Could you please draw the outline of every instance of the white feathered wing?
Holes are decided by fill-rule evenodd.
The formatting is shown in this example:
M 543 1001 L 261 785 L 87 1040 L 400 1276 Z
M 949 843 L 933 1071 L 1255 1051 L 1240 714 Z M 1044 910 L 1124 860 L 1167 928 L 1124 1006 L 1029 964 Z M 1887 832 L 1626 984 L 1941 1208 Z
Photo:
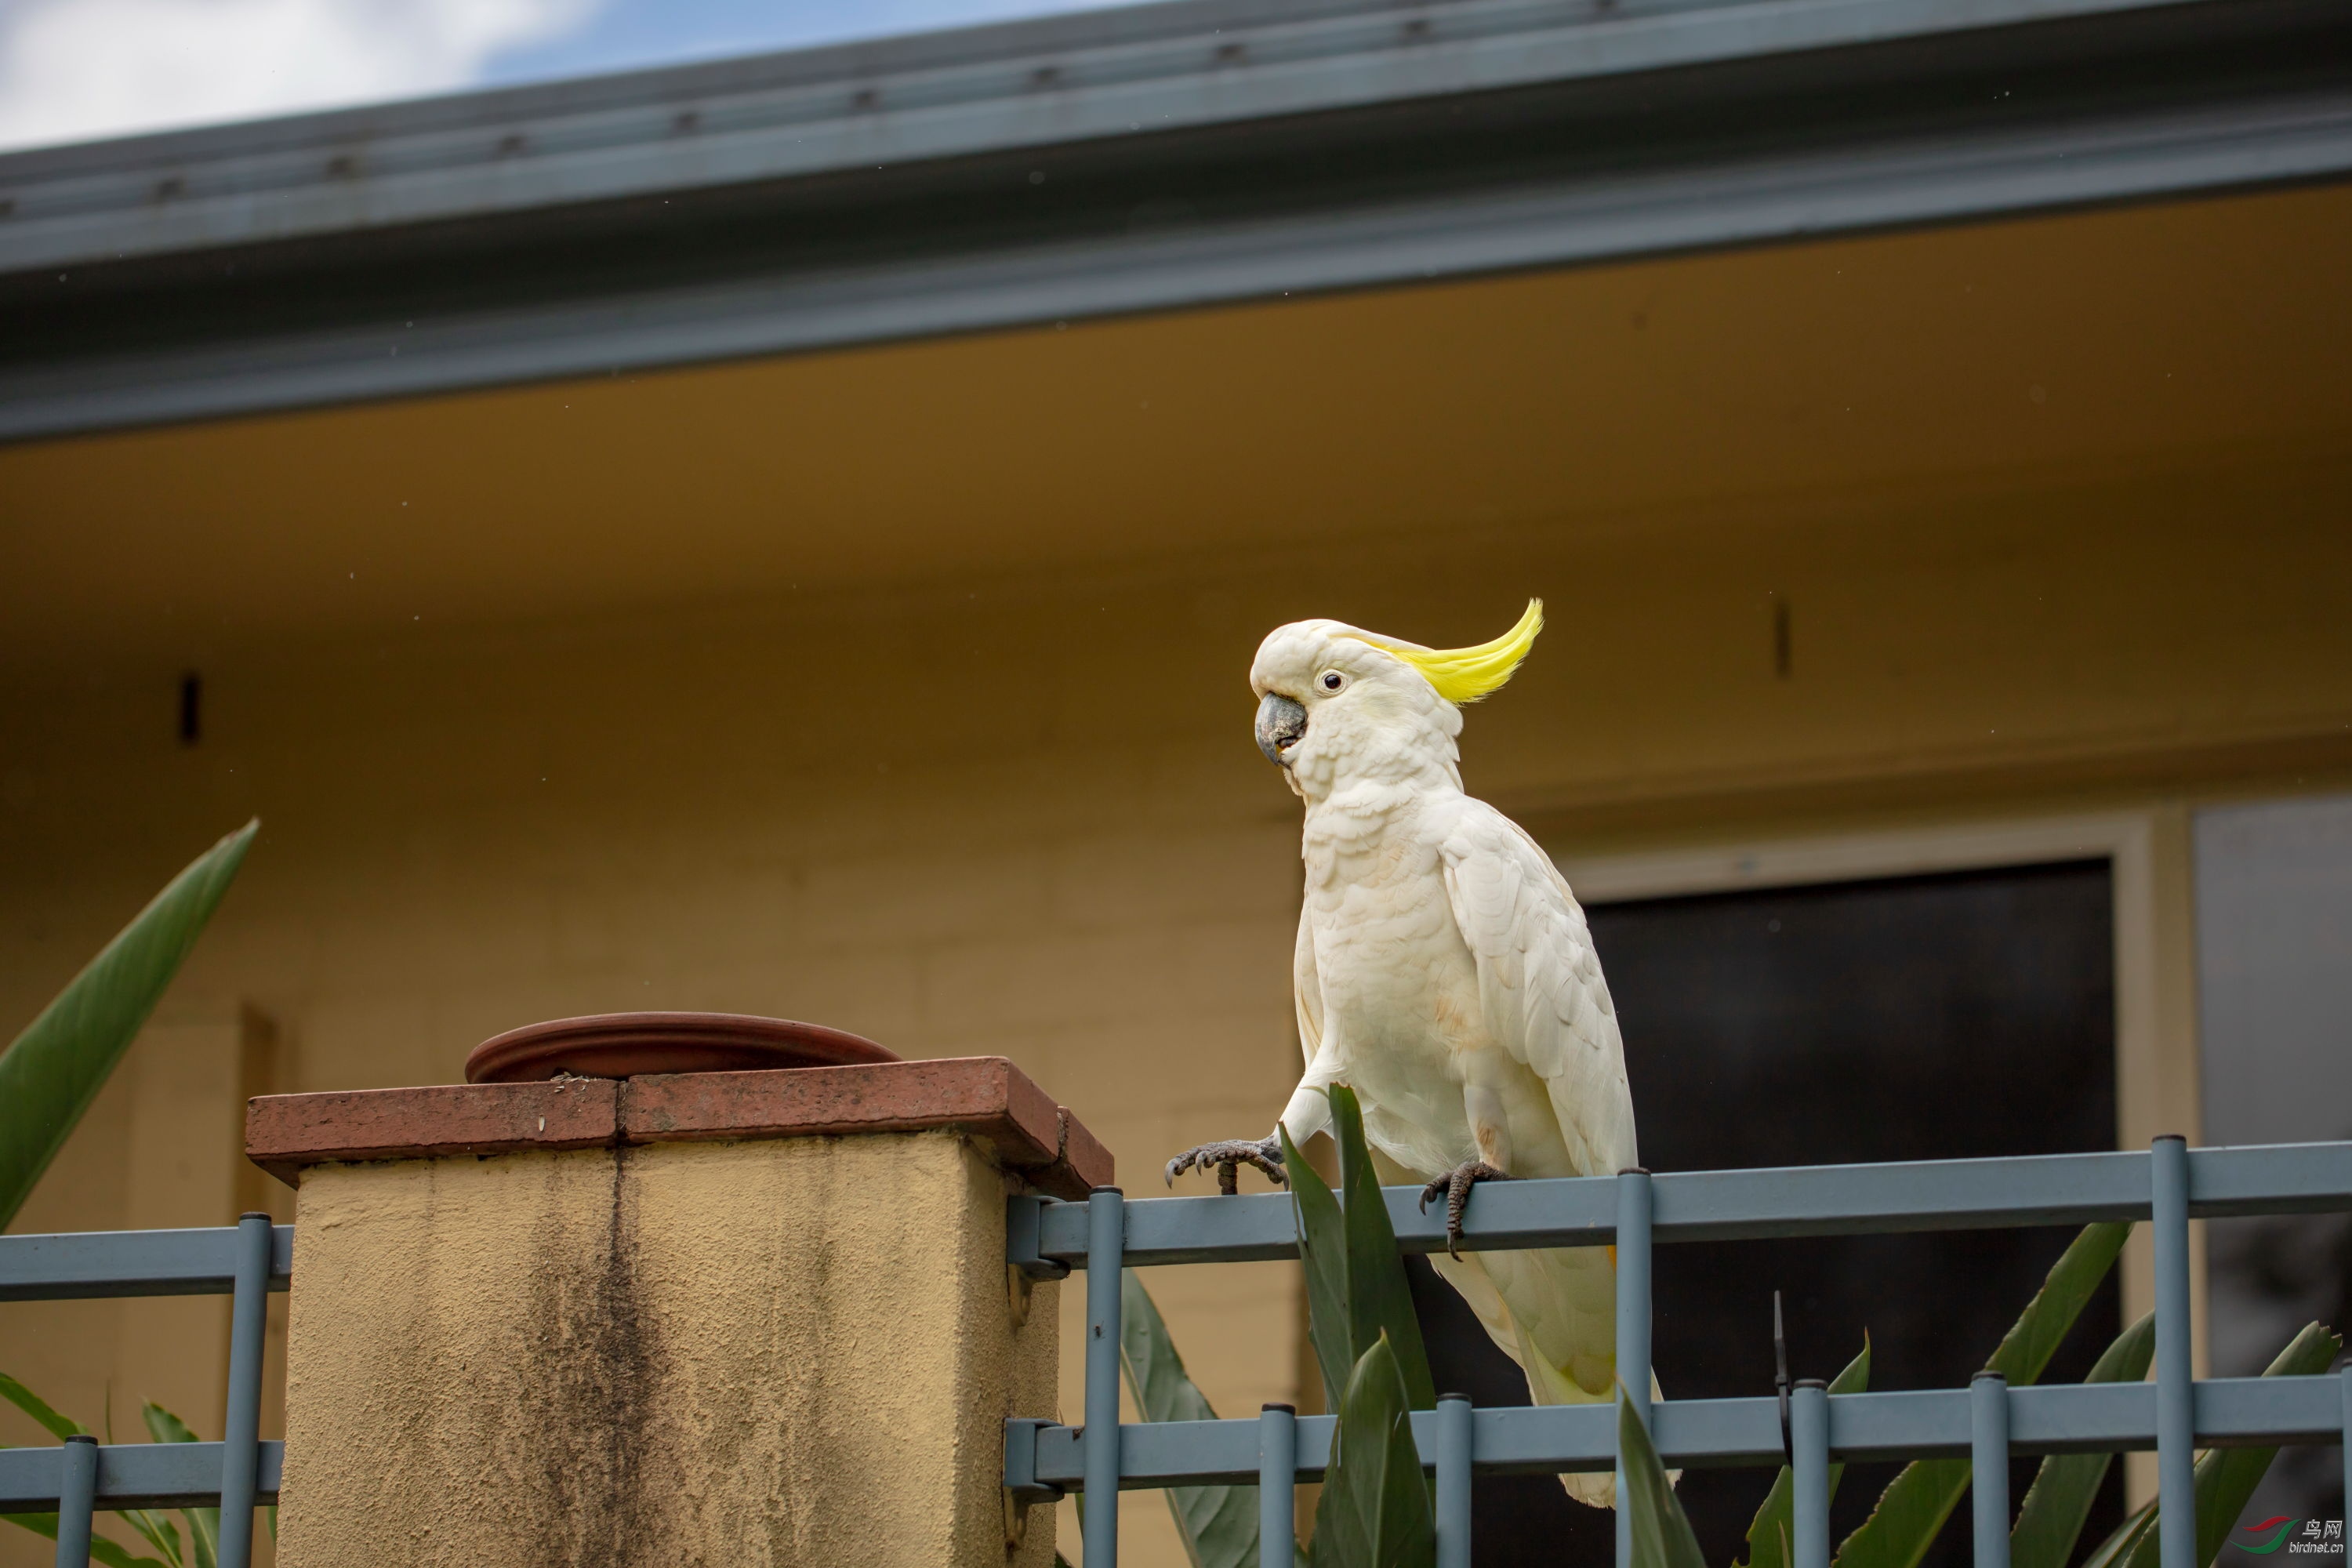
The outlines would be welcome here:
M 1554 863 L 1517 825 L 1480 801 L 1465 798 L 1440 848 L 1446 888 L 1460 934 L 1475 960 L 1488 1048 L 1501 1049 L 1543 1081 L 1571 1168 L 1580 1175 L 1610 1174 L 1638 1163 L 1633 1117 L 1617 1021 L 1584 916 Z M 1430 1259 L 1472 1306 L 1491 1338 L 1522 1367 L 1537 1405 L 1591 1404 L 1614 1398 L 1614 1248 L 1470 1252 L 1458 1261 L 1440 1252 Z M 1570 1495 L 1597 1507 L 1614 1501 L 1610 1473 L 1563 1474 Z

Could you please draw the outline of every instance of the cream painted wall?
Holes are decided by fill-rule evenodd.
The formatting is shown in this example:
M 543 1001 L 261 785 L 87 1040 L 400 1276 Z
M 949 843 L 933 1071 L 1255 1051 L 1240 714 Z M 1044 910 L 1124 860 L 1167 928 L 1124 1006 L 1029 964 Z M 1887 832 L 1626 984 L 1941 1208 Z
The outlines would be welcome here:
M 1766 501 L 1722 510 L 1150 558 L 1080 575 L 966 575 L 831 595 L 770 595 L 721 605 L 256 646 L 206 664 L 204 742 L 175 741 L 176 663 L 91 661 L 0 676 L 0 1016 L 26 1017 L 179 863 L 253 812 L 265 823 L 247 869 L 152 1031 L 17 1226 L 36 1229 L 202 1214 L 231 1203 L 223 1056 L 243 1008 L 277 1021 L 280 1087 L 315 1089 L 450 1080 L 479 1038 L 539 1017 L 634 1007 L 712 1008 L 808 1017 L 869 1034 L 908 1055 L 1010 1055 L 1113 1146 L 1131 1193 L 1158 1191 L 1158 1161 L 1198 1139 L 1265 1129 L 1296 1073 L 1286 981 L 1296 903 L 1296 804 L 1250 743 L 1246 663 L 1261 633 L 1282 619 L 1327 613 L 1432 643 L 1491 636 L 1537 591 L 1552 626 L 1520 680 L 1469 716 L 1465 774 L 1566 849 L 1601 849 L 1987 811 L 2262 791 L 2352 772 L 2352 462 L 2220 460 L 2126 476 L 2030 471 L 1967 487 Z M 110 1374 L 120 1431 L 138 1377 L 189 1379 L 180 1397 L 217 1423 L 215 1307 L 0 1307 L 0 1362 L 86 1408 Z M 1297 1392 L 1293 1275 L 1272 1266 L 1161 1271 L 1151 1281 L 1203 1386 L 1226 1413 Z M 1157 1499 L 1129 1497 L 1138 1568 L 1179 1561 Z M 1791 672 L 1773 669 L 1774 599 L 1791 605 Z M 199 1129 L 121 1157 L 131 1131 L 175 1124 Z M 1066 1353 L 1063 1409 L 1076 1410 L 1075 1357 Z

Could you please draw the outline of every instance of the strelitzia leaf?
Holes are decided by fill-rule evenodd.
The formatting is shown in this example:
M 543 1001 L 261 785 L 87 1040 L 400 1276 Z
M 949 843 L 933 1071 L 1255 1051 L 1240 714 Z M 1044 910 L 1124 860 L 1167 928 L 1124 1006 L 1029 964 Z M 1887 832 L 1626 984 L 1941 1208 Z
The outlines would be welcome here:
M 0 1373 L 0 1397 L 15 1405 L 51 1434 L 60 1439 L 86 1433 L 87 1428 L 54 1409 L 20 1382 L 8 1374 Z
M 90 1558 L 109 1568 L 173 1568 L 170 1565 L 152 1558 L 133 1556 L 119 1543 L 93 1532 L 90 1543 Z M 0 1514 L 0 1519 L 53 1541 L 57 1538 L 58 1515 L 55 1512 Z
M 180 1510 L 189 1528 L 189 1542 L 194 1560 L 194 1568 L 215 1568 L 220 1511 L 218 1508 L 188 1508 Z M 190 1443 L 201 1440 L 181 1417 L 151 1401 L 142 1406 L 142 1418 L 153 1440 L 159 1443 Z
M 2033 1384 L 2111 1268 L 2131 1229 L 2128 1222 L 2087 1226 L 2052 1268 L 2042 1287 L 1987 1363 L 1987 1369 L 2003 1373 L 2011 1387 Z M 1971 1467 L 1965 1459 L 1932 1459 L 1909 1463 L 1884 1490 L 1870 1517 L 1838 1548 L 1834 1568 L 1916 1568 L 1968 1488 Z
M 1790 1468 L 1784 1464 L 1747 1532 L 1749 1558 L 1734 1568 L 1789 1568 L 1790 1542 L 1793 1528 L 1793 1479 Z M 1864 1347 L 1829 1384 L 1828 1392 L 1834 1395 L 1867 1391 L 1871 1352 L 1866 1334 Z M 1832 1462 L 1826 1474 L 1828 1495 L 1833 1500 L 1841 1481 L 1843 1465 Z
M 2151 1500 L 2134 1511 L 2113 1533 L 2086 1557 L 2081 1568 L 2113 1568 L 2128 1560 L 2143 1540 L 2150 1538 L 2155 1523 L 2155 1502 Z
M 1435 1533 L 1429 1491 L 1412 1436 L 1405 1388 L 1392 1347 L 1383 1334 L 1357 1363 L 1340 1403 L 1332 1458 L 1318 1506 L 1308 1560 L 1317 1568 L 1435 1568 Z
M 142 1510 L 114 1510 L 163 1554 L 163 1560 L 132 1557 L 118 1543 L 93 1534 L 91 1551 L 92 1558 L 113 1568 L 131 1568 L 142 1563 L 156 1568 L 184 1568 L 177 1531 L 158 1512 Z M 55 1409 L 16 1378 L 0 1373 L 0 1397 L 5 1397 L 60 1439 L 87 1432 L 88 1428 Z M 0 1514 L 0 1518 L 52 1539 L 56 1536 L 58 1514 L 51 1513 Z M 112 1442 L 110 1412 L 107 1423 L 107 1441 Z M 194 1440 L 190 1437 L 168 1440 Z
M 1618 1405 L 1618 1439 L 1624 1477 L 1624 1495 L 1619 1498 L 1617 1506 L 1630 1510 L 1633 1568 L 1707 1568 L 1693 1529 L 1633 1403 L 1623 1396 L 1621 1384 Z
M 142 1510 L 116 1510 L 153 1547 L 173 1568 L 184 1568 L 185 1561 L 183 1553 L 178 1528 L 160 1511 Z
M 1126 1270 L 1122 1279 L 1122 1365 L 1131 1394 L 1143 1419 L 1153 1422 L 1216 1420 L 1217 1416 L 1209 1401 L 1189 1377 L 1156 1305 L 1134 1270 Z M 1258 1487 L 1227 1486 L 1171 1487 L 1163 1492 L 1192 1568 L 1257 1568 L 1260 1557 Z
M 2210 1566 L 2275 1458 L 2276 1447 L 2208 1450 L 2196 1461 L 2194 1492 L 2197 1514 L 2197 1562 Z M 2160 1508 L 2153 1499 L 2139 1509 L 2087 1558 L 2083 1568 L 2157 1568 L 2160 1555 Z M 2311 1375 L 2325 1372 L 2343 1347 L 2343 1340 L 2326 1326 L 2315 1322 L 2306 1325 L 2263 1373 L 2264 1376 Z
M 241 864 L 259 825 L 252 821 L 191 863 L 100 952 L 0 1056 L 0 1228 L 12 1220 L 158 1002 Z
M 1348 1291 L 1352 1345 L 1362 1351 L 1384 1334 L 1389 1338 L 1412 1409 L 1435 1409 L 1436 1393 L 1402 1257 L 1365 1139 L 1360 1105 L 1350 1087 L 1336 1084 L 1328 1090 L 1343 1180 Z
M 2049 1455 L 2042 1461 L 2022 1503 L 2011 1537 L 2011 1568 L 2064 1568 L 2114 1458 L 2110 1454 Z M 2154 1314 L 2147 1314 L 2128 1328 L 2106 1348 L 2084 1380 L 2085 1384 L 2137 1383 L 2145 1377 L 2153 1354 Z
M 1309 1310 L 1309 1340 L 1316 1352 L 1328 1408 L 1338 1410 L 1356 1363 L 1349 1296 L 1347 1236 L 1339 1200 L 1290 1140 L 1286 1129 L 1278 1129 L 1298 1230 L 1301 1261 Z

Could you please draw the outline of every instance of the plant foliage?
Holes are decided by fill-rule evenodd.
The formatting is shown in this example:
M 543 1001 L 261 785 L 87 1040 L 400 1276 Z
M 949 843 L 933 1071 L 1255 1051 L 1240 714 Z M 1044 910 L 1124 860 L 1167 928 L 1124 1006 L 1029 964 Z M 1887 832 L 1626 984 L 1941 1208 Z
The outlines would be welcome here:
M 1206 1397 L 1190 1379 L 1163 1320 L 1138 1275 L 1129 1269 L 1122 1277 L 1121 1358 L 1128 1385 L 1144 1421 L 1213 1421 L 1217 1416 Z M 1258 1568 L 1261 1550 L 1257 1486 L 1169 1487 L 1164 1494 L 1192 1568 Z M 1304 1565 L 1305 1556 L 1293 1542 L 1293 1564 Z
M 2003 1373 L 2011 1386 L 2032 1384 L 2111 1268 L 2131 1229 L 2127 1222 L 2087 1226 L 2051 1268 L 2044 1283 L 1985 1365 Z M 1916 1568 L 1968 1488 L 1970 1467 L 1966 1459 L 1929 1459 L 1908 1463 L 1882 1494 L 1871 1516 L 1838 1548 L 1834 1568 Z
M 1618 1403 L 1618 1439 L 1625 1483 L 1617 1506 L 1629 1510 L 1634 1568 L 1706 1568 L 1702 1550 L 1633 1403 L 1623 1395 L 1622 1383 Z
M 12 1220 L 152 1010 L 235 876 L 257 830 L 257 820 L 229 835 L 188 866 L 98 954 L 0 1056 L 0 1228 Z
M 1295 1202 L 1309 1308 L 1310 1333 L 1330 1406 L 1339 1410 L 1361 1357 L 1385 1334 L 1390 1342 L 1411 1409 L 1434 1409 L 1435 1392 L 1403 1264 L 1365 1139 L 1359 1101 L 1349 1087 L 1336 1084 L 1327 1091 L 1333 1111 L 1332 1135 L 1339 1148 L 1345 1206 L 1290 1142 L 1286 1129 L 1279 1132 Z
M 1746 1536 L 1749 1555 L 1734 1568 L 1789 1568 L 1793 1524 L 1793 1478 L 1790 1468 L 1783 1465 L 1751 1524 Z M 1831 1395 L 1867 1391 L 1871 1352 L 1866 1335 L 1864 1349 L 1827 1385 Z M 1841 1463 L 1831 1464 L 1826 1478 L 1829 1497 L 1834 1499 L 1845 1467 Z
M 2034 1382 L 2116 1259 L 2129 1226 L 2095 1224 L 2076 1237 L 1988 1363 L 2016 1385 Z M 1841 1548 L 1837 1567 L 1915 1568 L 1935 1541 L 1970 1479 L 1967 1461 L 1924 1461 L 1906 1466 L 1883 1493 L 1870 1519 Z M 2011 1531 L 2012 1568 L 2065 1568 L 2112 1455 L 2051 1455 L 2041 1466 Z M 1620 1439 L 1625 1464 L 1636 1568 L 1703 1568 L 1695 1538 L 1644 1429 L 1621 1400 Z M 2213 1450 L 2196 1461 L 2197 1561 L 2210 1568 L 2275 1456 L 2275 1447 Z M 2159 1511 L 2153 1501 L 2138 1510 L 2084 1559 L 2082 1568 L 2158 1568 Z M 1749 1531 L 1750 1559 L 1735 1568 L 1787 1568 L 1790 1478 L 1785 1467 Z M 2100 1356 L 2085 1382 L 2137 1382 L 2153 1358 L 2153 1315 L 2130 1325 Z M 2342 1348 L 2341 1338 L 2315 1322 L 2306 1327 L 2275 1359 L 2264 1376 L 2306 1375 L 2324 1372 Z M 1867 1348 L 1832 1386 L 1834 1393 L 1858 1392 L 1867 1375 Z M 1841 1467 L 1832 1467 L 1829 1481 L 1833 1490 Z
M 2109 1453 L 2046 1456 L 2027 1492 L 2011 1533 L 2011 1568 L 2064 1568 L 2114 1458 Z M 2138 1382 L 2145 1378 L 2154 1350 L 2154 1314 L 2148 1313 L 2128 1328 L 2104 1351 L 2084 1380 L 2086 1384 Z
M 179 1527 L 170 1520 L 167 1510 L 115 1510 L 156 1552 L 155 1557 L 134 1556 L 119 1542 L 92 1534 L 90 1558 L 107 1568 L 215 1568 L 220 1510 L 216 1508 L 187 1508 L 178 1510 L 187 1528 L 184 1550 Z M 88 1432 L 88 1428 L 56 1410 L 12 1376 L 0 1373 L 0 1394 L 59 1439 Z M 194 1442 L 202 1440 L 179 1416 L 151 1401 L 143 1406 L 142 1415 L 152 1439 L 157 1442 Z M 0 1514 L 0 1519 L 54 1541 L 58 1532 L 58 1514 L 52 1512 Z M 276 1510 L 267 1510 L 274 1536 Z
M 1351 1089 L 1335 1085 L 1329 1091 L 1345 1207 L 1282 1131 L 1281 1139 L 1294 1198 L 1309 1309 L 1309 1332 L 1339 1430 L 1315 1517 L 1309 1556 L 1316 1568 L 1428 1568 L 1434 1563 L 1435 1535 L 1429 1488 L 1411 1430 L 1411 1410 L 1435 1407 L 1434 1390 L 1402 1261 L 1363 1133 L 1360 1108 Z
M 1435 1568 L 1435 1532 L 1429 1489 L 1412 1436 L 1405 1383 L 1389 1339 L 1383 1332 L 1360 1357 L 1340 1402 L 1333 1453 L 1316 1512 L 1309 1556 L 1314 1568 Z
M 2194 1492 L 2198 1529 L 2197 1562 L 2209 1565 L 2215 1561 L 2233 1524 L 2245 1509 L 2278 1452 L 2273 1447 L 2208 1450 L 2196 1461 Z M 2160 1508 L 2156 1499 L 2142 1506 L 2086 1558 L 2083 1568 L 2157 1568 L 2160 1548 Z M 2307 1324 L 2263 1373 L 2264 1376 L 2310 1375 L 2324 1373 L 2342 1349 L 2342 1338 L 2321 1323 Z

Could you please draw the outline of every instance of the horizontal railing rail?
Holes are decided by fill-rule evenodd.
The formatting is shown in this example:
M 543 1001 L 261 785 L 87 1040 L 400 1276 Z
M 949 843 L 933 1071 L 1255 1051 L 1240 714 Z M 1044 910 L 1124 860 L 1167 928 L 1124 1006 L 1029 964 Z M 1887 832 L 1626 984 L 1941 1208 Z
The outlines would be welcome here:
M 2151 1217 L 2149 1153 L 2122 1152 L 2031 1157 L 1658 1173 L 1652 1176 L 1654 1239 L 1672 1243 L 2083 1224 Z M 1291 1198 L 1280 1194 L 1150 1199 L 1126 1205 L 1125 1262 L 1135 1267 L 1296 1258 L 1297 1249 Z M 2200 1149 L 2189 1152 L 2189 1215 L 2198 1218 L 2352 1211 L 2344 1143 Z M 1481 1184 L 1464 1220 L 1465 1250 L 1602 1245 L 1615 1241 L 1618 1179 L 1605 1176 Z M 1050 1274 L 1086 1267 L 1086 1205 L 1030 1198 L 1015 1200 L 1014 1236 L 1013 1262 Z M 1447 1244 L 1442 1205 L 1422 1212 L 1419 1187 L 1396 1187 L 1383 1193 L 1402 1249 L 1416 1254 L 1443 1250 Z
M 277 1500 L 283 1445 L 258 1438 L 268 1294 L 289 1288 L 293 1258 L 293 1229 L 256 1212 L 231 1227 L 0 1237 L 0 1302 L 221 1293 L 231 1296 L 229 1363 L 222 1441 L 210 1443 L 100 1444 L 88 1435 L 70 1437 L 56 1447 L 0 1449 L 0 1512 L 57 1512 L 59 1563 L 86 1563 L 95 1510 L 216 1505 L 220 1510 L 215 1560 L 219 1568 L 250 1568 L 254 1509 Z
M 1611 1176 L 1482 1183 L 1464 1215 L 1463 1246 L 1475 1250 L 1612 1245 L 1616 1249 L 1618 1386 L 1668 1466 L 1795 1466 L 1792 1568 L 1829 1568 L 1827 1478 L 1832 1461 L 1969 1458 L 1978 1477 L 1975 1568 L 2009 1568 L 2005 1455 L 2156 1450 L 2163 1568 L 2195 1568 L 2194 1448 L 2344 1442 L 2348 1491 L 2352 1485 L 2352 1374 L 2194 1381 L 2190 1368 L 2189 1219 L 2352 1212 L 2352 1142 L 2200 1149 L 2162 1137 L 2147 1152 L 1653 1174 L 1637 1168 Z M 1651 1251 L 1654 1244 L 2149 1221 L 2155 1250 L 2154 1383 L 2010 1388 L 1997 1373 L 1980 1373 L 1969 1388 L 1829 1395 L 1818 1383 L 1797 1385 L 1785 1423 L 1780 1397 L 1654 1402 L 1650 1396 Z M 1084 1426 L 1020 1418 L 1005 1424 L 1005 1484 L 1019 1497 L 1221 1483 L 1259 1486 L 1262 1540 L 1292 1532 L 1292 1482 L 1320 1478 L 1329 1463 L 1336 1420 L 1269 1405 L 1258 1420 L 1122 1424 L 1118 1416 L 1123 1268 L 1297 1257 L 1296 1206 L 1288 1194 L 1127 1200 L 1105 1187 L 1083 1204 L 1016 1196 L 1007 1210 L 1007 1260 L 1036 1279 L 1087 1270 Z M 1439 1568 L 1468 1568 L 1472 1475 L 1617 1469 L 1623 1487 L 1617 1404 L 1473 1410 L 1459 1395 L 1412 1417 L 1424 1468 L 1434 1472 Z M 1446 1246 L 1444 1212 L 1423 1213 L 1418 1186 L 1381 1192 L 1402 1250 L 1427 1254 Z M 1117 1568 L 1118 1510 L 1086 1512 L 1083 1568 Z M 1618 1568 L 1632 1568 L 1632 1528 L 1618 1513 Z
M 215 1506 L 220 1498 L 226 1445 L 216 1442 L 153 1444 L 107 1444 L 100 1446 L 93 1505 L 108 1510 Z M 63 1480 L 63 1447 L 0 1448 L 0 1512 L 51 1511 L 58 1508 Z M 275 1504 L 283 1458 L 283 1443 L 273 1440 L 260 1441 L 256 1487 L 257 1502 Z
M 2196 1440 L 2208 1448 L 2339 1441 L 2348 1394 L 2344 1378 L 2328 1376 L 2207 1380 L 2196 1385 Z M 2155 1387 L 2140 1384 L 2021 1386 L 2010 1391 L 2010 1447 L 2017 1455 L 2150 1450 L 2157 1443 Z M 1972 1443 L 1969 1391 L 1950 1389 L 1832 1395 L 1828 1400 L 1830 1458 L 1856 1462 L 1968 1457 Z M 1616 1456 L 1616 1406 L 1485 1407 L 1475 1412 L 1471 1463 L 1480 1474 L 1540 1474 L 1611 1469 Z M 1260 1421 L 1234 1420 L 1131 1424 L 1123 1428 L 1119 1483 L 1122 1490 L 1208 1484 L 1255 1484 L 1259 1479 Z M 1778 1400 L 1769 1397 L 1659 1402 L 1653 1409 L 1653 1437 L 1664 1463 L 1676 1468 L 1778 1466 L 1785 1461 Z M 1015 1463 L 1030 1489 L 1083 1489 L 1083 1429 L 1024 1420 L 1009 1431 L 1009 1442 L 1026 1450 Z M 1320 1479 L 1328 1464 L 1335 1416 L 1297 1417 L 1297 1475 L 1301 1481 Z M 1412 1415 L 1424 1468 L 1434 1468 L 1437 1434 L 1434 1411 Z
M 233 1294 L 240 1230 L 229 1226 L 185 1229 L 47 1234 L 0 1237 L 0 1301 L 217 1294 Z M 290 1281 L 294 1233 L 291 1226 L 272 1226 L 268 1289 L 283 1292 Z

